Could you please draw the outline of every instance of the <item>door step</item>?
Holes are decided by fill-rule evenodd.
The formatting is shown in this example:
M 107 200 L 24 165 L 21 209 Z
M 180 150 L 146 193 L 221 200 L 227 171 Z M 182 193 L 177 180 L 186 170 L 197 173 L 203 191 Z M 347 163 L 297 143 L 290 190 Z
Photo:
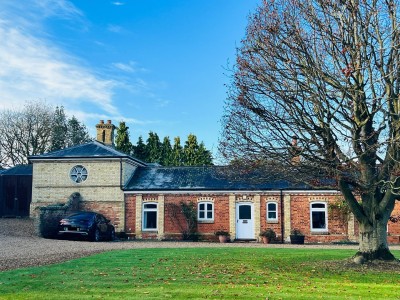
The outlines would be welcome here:
M 257 242 L 257 240 L 255 239 L 234 239 L 233 243 L 234 242 L 242 243 Z

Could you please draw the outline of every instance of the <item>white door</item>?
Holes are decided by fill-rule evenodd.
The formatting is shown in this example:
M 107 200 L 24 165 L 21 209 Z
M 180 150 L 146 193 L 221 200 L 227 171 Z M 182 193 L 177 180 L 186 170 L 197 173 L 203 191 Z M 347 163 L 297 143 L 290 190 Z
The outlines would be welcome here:
M 236 208 L 236 238 L 239 239 L 253 239 L 255 238 L 254 233 L 254 213 L 253 204 L 251 203 L 237 203 Z

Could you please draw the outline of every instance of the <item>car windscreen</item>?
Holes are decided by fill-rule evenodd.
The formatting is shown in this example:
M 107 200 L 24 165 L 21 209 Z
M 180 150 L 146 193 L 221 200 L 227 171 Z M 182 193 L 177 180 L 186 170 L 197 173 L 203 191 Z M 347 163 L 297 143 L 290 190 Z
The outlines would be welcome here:
M 75 214 L 67 217 L 67 219 L 72 220 L 92 220 L 94 218 L 94 214 L 90 213 L 81 213 L 79 214 Z

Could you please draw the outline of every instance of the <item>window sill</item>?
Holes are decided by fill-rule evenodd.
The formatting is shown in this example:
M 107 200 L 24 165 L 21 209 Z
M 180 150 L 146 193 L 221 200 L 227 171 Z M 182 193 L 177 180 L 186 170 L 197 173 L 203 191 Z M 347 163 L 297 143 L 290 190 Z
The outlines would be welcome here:
M 198 220 L 198 223 L 201 224 L 210 224 L 214 223 L 214 220 Z
M 280 222 L 277 220 L 267 220 L 267 223 L 270 224 L 277 224 Z
M 311 235 L 329 235 L 329 232 L 327 231 L 311 231 Z

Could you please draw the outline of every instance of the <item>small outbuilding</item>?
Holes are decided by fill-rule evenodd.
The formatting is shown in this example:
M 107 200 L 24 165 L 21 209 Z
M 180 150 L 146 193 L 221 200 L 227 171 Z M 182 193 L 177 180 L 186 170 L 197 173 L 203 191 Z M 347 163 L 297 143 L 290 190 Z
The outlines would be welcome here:
M 8 169 L 0 170 L 0 217 L 29 217 L 29 211 L 32 198 L 32 164 L 27 165 L 21 165 Z

